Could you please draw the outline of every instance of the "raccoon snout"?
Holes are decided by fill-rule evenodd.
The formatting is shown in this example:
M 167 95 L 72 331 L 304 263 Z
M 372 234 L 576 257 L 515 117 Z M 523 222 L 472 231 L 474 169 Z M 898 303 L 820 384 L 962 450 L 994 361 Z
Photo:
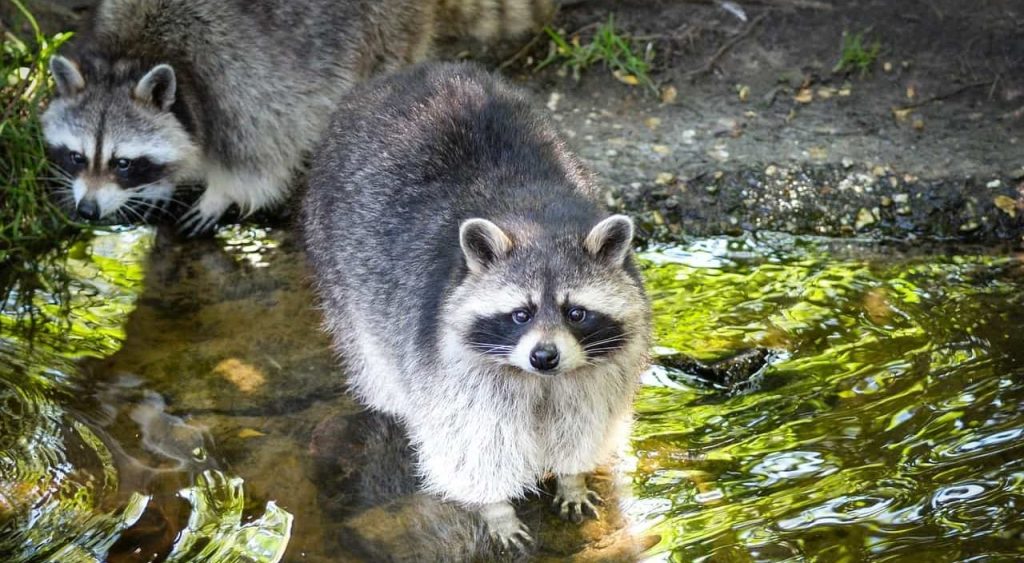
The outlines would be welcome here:
M 82 200 L 77 203 L 77 214 L 82 218 L 86 220 L 96 220 L 100 218 L 100 211 L 98 203 L 95 199 L 89 198 L 82 198 Z
M 559 352 L 556 346 L 549 344 L 539 344 L 530 352 L 530 362 L 533 367 L 540 371 L 549 371 L 554 369 L 558 366 L 559 358 Z

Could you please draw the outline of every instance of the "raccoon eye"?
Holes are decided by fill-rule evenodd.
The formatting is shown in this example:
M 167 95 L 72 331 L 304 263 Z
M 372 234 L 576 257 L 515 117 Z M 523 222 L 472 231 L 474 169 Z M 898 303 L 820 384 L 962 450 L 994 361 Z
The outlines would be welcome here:
M 122 172 L 126 171 L 130 168 L 132 164 L 132 159 L 120 158 L 115 160 L 115 166 L 118 171 Z
M 517 309 L 512 314 L 512 320 L 517 324 L 524 324 L 530 321 L 532 317 L 531 313 L 524 309 Z
M 587 311 L 580 307 L 572 307 L 567 313 L 567 317 L 569 321 L 576 324 L 581 323 L 586 319 L 587 315 Z
M 71 162 L 76 165 L 82 165 L 86 163 L 86 159 L 84 155 L 78 152 L 71 151 L 68 155 Z

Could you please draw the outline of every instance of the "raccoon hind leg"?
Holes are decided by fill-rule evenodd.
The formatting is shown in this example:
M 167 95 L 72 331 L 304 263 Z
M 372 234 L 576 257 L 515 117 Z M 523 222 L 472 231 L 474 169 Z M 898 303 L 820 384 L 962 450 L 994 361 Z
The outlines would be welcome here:
M 553 506 L 561 518 L 579 524 L 585 516 L 599 520 L 599 516 L 596 506 L 605 504 L 603 499 L 595 492 L 587 487 L 584 473 L 579 474 L 561 475 L 557 477 L 557 491 L 554 501 Z
M 528 529 L 517 516 L 512 505 L 506 501 L 482 505 L 478 510 L 486 525 L 491 538 L 499 544 L 502 549 L 506 551 L 513 550 L 524 555 L 534 544 L 534 540 L 530 534 Z

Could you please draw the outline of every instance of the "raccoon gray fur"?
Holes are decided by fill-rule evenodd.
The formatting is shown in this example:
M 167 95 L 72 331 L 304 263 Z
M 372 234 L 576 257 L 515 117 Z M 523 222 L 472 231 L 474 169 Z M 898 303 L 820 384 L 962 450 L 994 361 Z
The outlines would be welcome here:
M 398 416 L 407 426 L 427 490 L 479 509 L 495 535 L 508 543 L 529 541 L 509 501 L 534 490 L 540 477 L 552 473 L 558 478 L 558 504 L 563 515 L 576 521 L 595 512 L 583 475 L 608 459 L 629 426 L 632 399 L 649 350 L 649 306 L 631 254 L 633 223 L 623 215 L 609 215 L 598 205 L 590 178 L 518 92 L 474 65 L 421 65 L 358 87 L 340 106 L 313 163 L 303 209 L 304 235 L 328 330 L 347 367 L 349 388 L 368 406 Z
M 283 201 L 295 172 L 322 132 L 336 103 L 354 82 L 425 58 L 436 36 L 463 33 L 486 41 L 523 32 L 550 14 L 547 0 L 101 0 L 91 22 L 65 56 L 55 56 L 50 65 L 58 93 L 43 116 L 44 134 L 56 161 L 66 171 L 67 197 L 84 219 L 134 220 L 171 198 L 176 184 L 206 184 L 198 203 L 183 218 L 183 228 L 200 231 L 212 225 L 232 203 L 246 213 Z

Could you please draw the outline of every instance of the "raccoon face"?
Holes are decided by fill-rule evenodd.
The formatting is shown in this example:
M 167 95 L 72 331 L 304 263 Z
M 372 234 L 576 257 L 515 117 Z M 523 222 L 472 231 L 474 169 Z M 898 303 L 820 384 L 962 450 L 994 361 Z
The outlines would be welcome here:
M 486 360 L 535 374 L 556 375 L 611 361 L 637 341 L 644 325 L 646 302 L 639 280 L 631 274 L 627 265 L 633 234 L 632 221 L 625 216 L 616 215 L 598 223 L 584 236 L 571 233 L 541 240 L 513 240 L 495 224 L 483 219 L 471 219 L 462 224 L 459 241 L 470 273 L 455 293 L 456 311 L 453 317 L 461 326 L 462 346 Z
M 176 182 L 183 172 L 192 169 L 199 151 L 179 121 L 169 110 L 175 99 L 176 82 L 173 70 L 167 65 L 157 65 L 137 79 L 132 79 L 128 67 L 117 63 L 91 69 L 98 77 L 88 81 L 75 63 L 56 55 L 51 59 L 50 68 L 58 93 L 42 117 L 44 136 L 54 163 L 62 173 L 63 204 L 74 207 L 79 217 L 92 221 L 140 220 L 172 198 Z

